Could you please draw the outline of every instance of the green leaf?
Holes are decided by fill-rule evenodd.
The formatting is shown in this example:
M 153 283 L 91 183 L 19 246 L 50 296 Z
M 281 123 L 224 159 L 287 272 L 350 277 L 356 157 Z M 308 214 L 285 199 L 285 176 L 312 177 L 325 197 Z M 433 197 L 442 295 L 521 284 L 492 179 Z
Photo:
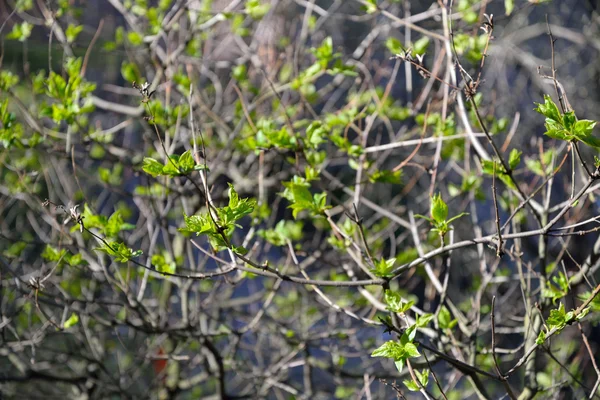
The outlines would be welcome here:
M 522 152 L 516 149 L 513 149 L 510 154 L 509 157 L 509 167 L 512 171 L 513 170 L 518 166 L 521 160 L 521 156 Z
M 420 391 L 420 387 L 414 381 L 410 380 L 403 380 L 403 384 L 407 387 L 408 390 L 413 391 Z
M 257 233 L 270 243 L 277 246 L 286 246 L 288 240 L 291 241 L 300 240 L 302 237 L 303 223 L 299 221 L 292 221 L 280 220 L 277 224 L 274 229 L 265 230 L 261 230 Z
M 414 301 L 403 302 L 400 293 L 389 290 L 386 290 L 384 295 L 387 305 L 387 309 L 393 312 L 398 313 L 403 313 L 410 309 L 415 303 Z
M 402 350 L 402 346 L 398 342 L 394 341 L 387 341 L 378 348 L 372 352 L 371 357 L 377 357 L 396 358 L 397 354 L 398 356 Z
M 427 50 L 430 43 L 430 41 L 429 37 L 425 36 L 423 36 L 415 42 L 414 42 L 413 46 L 413 50 L 415 54 L 419 55 L 423 55 Z
M 385 170 L 377 170 L 368 176 L 371 183 L 377 183 L 375 182 L 394 184 L 400 184 L 401 182 L 402 170 L 395 171 Z
M 557 284 L 555 285 L 549 282 L 543 290 L 542 292 L 542 296 L 548 298 L 552 298 L 552 302 L 555 303 L 559 299 L 567 295 L 569 288 L 568 279 L 563 272 L 559 272 L 558 276 L 555 276 L 551 279 Z
M 67 250 L 65 249 L 58 250 L 48 244 L 45 248 L 42 254 L 42 258 L 43 258 L 48 261 L 53 262 L 57 262 L 61 261 L 63 257 L 65 257 Z
M 80 33 L 83 29 L 83 25 L 75 25 L 69 24 L 69 25 L 66 30 L 65 33 L 67 40 L 68 43 L 73 43 L 77 38 Z
M 576 316 L 576 320 L 579 321 L 585 317 L 591 311 L 591 307 L 586 307 Z
M 507 15 L 507 16 L 511 14 L 514 8 L 514 0 L 506 0 L 504 1 L 505 9 L 505 15 Z
M 131 31 L 127 33 L 127 38 L 130 44 L 134 46 L 139 46 L 139 45 L 143 44 L 143 36 L 136 32 L 132 31 Z
M 439 224 L 440 223 L 446 221 L 448 214 L 448 207 L 441 197 L 439 193 L 431 198 L 431 211 L 430 209 L 432 219 Z
M 426 388 L 428 384 L 429 373 L 429 369 L 424 369 L 423 372 L 418 371 L 420 370 L 415 369 L 414 371 L 417 378 L 422 387 Z M 408 389 L 412 391 L 419 391 L 420 389 L 419 385 L 414 381 L 412 380 L 404 380 L 403 382 L 405 386 L 407 386 Z
M 540 160 L 528 159 L 526 161 L 526 165 L 528 169 L 537 175 L 541 176 L 545 176 L 549 175 L 552 171 L 552 159 L 555 152 L 551 149 L 545 152 L 544 152 Z
M 580 138 L 580 140 L 586 144 L 586 145 L 597 148 L 600 148 L 600 139 L 597 138 L 590 135 L 584 138 Z
M 563 115 L 563 124 L 566 130 L 569 131 L 573 131 L 574 126 L 577 120 L 574 111 L 569 111 Z
M 121 216 L 119 211 L 115 211 L 108 220 L 104 228 L 104 232 L 106 236 L 113 237 L 117 236 L 121 231 L 121 227 L 123 223 L 123 220 Z
M 311 149 L 315 149 L 322 143 L 326 142 L 325 138 L 327 135 L 327 131 L 320 121 L 315 121 L 310 124 L 306 129 L 306 133 L 308 141 L 307 143 Z
M 178 161 L 179 163 L 179 169 L 182 174 L 185 174 L 194 170 L 195 162 L 192 155 L 192 151 L 190 150 L 185 151 L 180 157 Z
M 427 326 L 434 317 L 434 315 L 430 313 L 426 313 L 417 317 L 416 324 L 417 327 L 422 328 Z
M 268 12 L 270 8 L 270 3 L 266 2 L 262 5 L 260 0 L 247 0 L 245 8 L 246 13 L 253 19 L 258 20 L 264 17 Z
M 143 171 L 155 177 L 162 175 L 163 171 L 163 164 L 154 159 L 149 157 L 145 157 L 143 160 L 143 165 L 142 167 Z
M 451 329 L 457 324 L 457 320 L 456 319 L 452 319 L 450 312 L 446 307 L 447 306 L 442 306 L 438 315 L 438 323 L 441 329 Z
M 239 197 L 234 187 L 230 182 L 229 185 L 229 189 L 228 193 L 229 201 L 229 207 L 233 209 L 237 207 L 239 204 Z
M 163 167 L 163 169 L 162 173 L 169 176 L 173 177 L 181 175 L 181 172 L 179 166 L 179 162 L 180 156 L 176 154 L 168 156 L 168 159 Z
M 576 138 L 588 145 L 594 147 L 600 147 L 600 139 L 594 137 L 592 133 L 593 129 L 596 124 L 596 121 L 586 120 L 579 120 L 574 124 L 573 132 Z
M 64 329 L 67 329 L 75 325 L 79 322 L 79 318 L 77 314 L 73 313 L 72 313 L 70 317 L 66 320 L 63 326 Z
M 367 14 L 372 14 L 376 12 L 377 10 L 377 0 L 366 0 L 366 4 L 363 5 L 364 8 Z
M 405 330 L 401 336 L 401 340 L 400 341 L 402 345 L 405 345 L 409 343 L 412 343 L 416 336 L 417 329 L 417 325 L 411 325 Z
M 557 106 L 549 95 L 544 95 L 544 104 L 536 103 L 538 107 L 534 110 L 542 114 L 547 118 L 562 124 L 561 114 Z
M 24 23 L 14 25 L 12 30 L 6 37 L 9 39 L 16 39 L 21 42 L 23 42 L 28 39 L 31 35 L 33 27 L 33 25 L 27 22 L 22 22 Z
M 567 322 L 566 318 L 566 314 L 563 303 L 559 303 L 559 308 L 550 311 L 550 314 L 547 320 L 547 324 L 552 328 L 556 328 L 560 330 L 565 327 Z
M 584 137 L 590 135 L 597 122 L 596 121 L 588 120 L 579 120 L 575 123 L 574 130 L 573 129 L 574 133 L 577 137 Z
M 420 355 L 415 344 L 409 342 L 404 345 L 404 349 L 408 357 L 412 358 L 419 357 Z
M 8 248 L 4 250 L 2 254 L 6 257 L 13 258 L 19 257 L 27 245 L 27 243 L 23 241 L 18 241 L 16 242 L 11 244 Z
M 544 330 L 542 329 L 539 333 L 536 339 L 536 344 L 541 345 L 543 344 L 546 339 L 546 334 Z
M 94 249 L 96 250 L 103 251 L 111 256 L 115 257 L 115 261 L 120 262 L 126 262 L 133 258 L 138 257 L 144 253 L 140 250 L 134 251 L 126 246 L 124 243 L 114 242 L 110 243 L 103 243 L 102 247 Z
M 376 264 L 374 272 L 376 276 L 381 277 L 387 277 L 392 275 L 392 271 L 395 263 L 396 262 L 396 258 L 392 258 L 387 260 L 383 259 L 379 260 Z
M 391 37 L 389 37 L 386 41 L 385 43 L 386 47 L 390 53 L 395 54 L 399 54 L 403 51 L 403 47 L 401 43 L 398 39 Z
M 552 129 L 545 132 L 546 135 L 552 138 L 562 140 L 567 140 L 565 141 L 571 140 L 571 136 L 568 131 L 567 131 L 563 129 Z
M 163 273 L 174 274 L 176 270 L 176 265 L 174 261 L 167 262 L 165 256 L 161 254 L 154 254 L 151 259 L 152 265 L 154 265 L 157 271 Z
M 20 12 L 21 12 L 30 10 L 33 6 L 33 0 L 17 0 L 15 7 L 19 13 Z
M 124 61 L 121 66 L 121 74 L 126 81 L 130 83 L 137 82 L 141 82 L 142 80 L 140 71 L 136 64 L 129 62 Z
M 5 92 L 9 90 L 19 82 L 19 80 L 18 76 L 17 76 L 11 72 L 5 69 L 3 69 L 0 73 L 0 91 L 5 91 Z

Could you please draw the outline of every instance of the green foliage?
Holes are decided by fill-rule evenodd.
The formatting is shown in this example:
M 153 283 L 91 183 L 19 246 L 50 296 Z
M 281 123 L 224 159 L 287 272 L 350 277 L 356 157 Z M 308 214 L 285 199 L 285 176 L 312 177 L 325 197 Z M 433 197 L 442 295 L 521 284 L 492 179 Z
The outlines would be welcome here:
M 328 239 L 328 243 L 334 247 L 338 249 L 343 250 L 352 244 L 352 239 L 354 235 L 357 230 L 356 224 L 348 218 L 343 221 L 343 223 L 339 225 L 340 230 L 344 236 L 339 238 L 335 231 L 332 231 Z
M 385 300 L 387 304 L 387 309 L 392 312 L 397 313 L 404 313 L 410 309 L 416 302 L 412 301 L 404 302 L 401 297 L 400 293 L 389 290 L 385 290 Z
M 80 74 L 82 63 L 81 58 L 68 58 L 65 64 L 66 79 L 61 75 L 51 71 L 46 82 L 46 94 L 52 99 L 56 101 L 51 104 L 43 106 L 41 110 L 41 115 L 51 117 L 54 122 L 58 124 L 64 121 L 68 124 L 74 124 L 78 118 L 93 111 L 94 105 L 88 95 L 96 88 L 95 84 L 85 81 Z
M 8 99 L 6 99 L 0 103 L 0 121 L 1 125 L 0 130 L 0 142 L 4 148 L 8 148 L 15 144 L 20 147 L 24 144 L 20 140 L 23 134 L 23 128 L 21 124 L 16 122 L 16 115 L 13 113 L 8 111 Z
M 25 21 L 19 24 L 14 25 L 12 30 L 6 37 L 9 39 L 15 39 L 21 42 L 25 41 L 31 36 L 33 25 Z
M 101 247 L 94 249 L 96 250 L 104 252 L 113 257 L 118 262 L 124 263 L 143 254 L 143 250 L 134 250 L 128 247 L 127 247 L 125 243 L 113 241 L 113 242 L 102 243 Z
M 533 159 L 526 159 L 526 165 L 528 169 L 536 175 L 544 177 L 550 175 L 552 172 L 552 160 L 555 153 L 553 149 L 550 149 L 544 152 L 539 160 Z
M 95 215 L 86 203 L 82 214 L 84 224 L 87 229 L 98 229 L 104 236 L 114 238 L 118 237 L 121 232 L 125 230 L 131 230 L 135 228 L 135 225 L 125 222 L 124 222 L 121 209 L 116 211 L 108 218 L 102 215 Z M 76 225 L 71 228 L 72 232 L 79 230 L 79 226 Z
M 378 348 L 372 352 L 371 357 L 382 357 L 389 358 L 393 360 L 398 371 L 402 372 L 404 366 L 409 358 L 413 358 L 420 357 L 421 354 L 418 352 L 417 347 L 413 342 L 417 327 L 413 326 L 405 330 L 401 337 L 400 341 L 391 340 L 386 342 Z
M 401 54 L 404 49 L 401 42 L 398 39 L 391 37 L 387 39 L 386 40 L 385 45 L 389 52 L 393 54 Z
M 232 184 L 230 184 L 228 192 L 229 200 L 228 206 L 218 208 L 214 208 L 210 211 L 197 215 L 188 216 L 184 214 L 184 220 L 187 227 L 178 229 L 182 232 L 199 235 L 207 235 L 210 243 L 216 251 L 231 249 L 243 255 L 247 251 L 242 247 L 236 247 L 231 244 L 231 238 L 236 227 L 241 227 L 237 221 L 250 214 L 256 206 L 256 200 L 252 199 L 240 199 Z
M 333 75 L 341 74 L 347 76 L 357 76 L 357 74 L 351 66 L 344 65 L 341 60 L 339 53 L 335 53 L 333 49 L 333 42 L 331 37 L 326 37 L 319 47 L 310 49 L 316 59 L 315 63 L 305 69 L 298 74 L 298 77 L 291 82 L 292 89 L 297 90 L 310 100 L 315 99 L 316 88 L 313 83 L 316 79 L 326 73 Z
M 387 259 L 387 260 L 382 258 L 375 263 L 375 268 L 373 271 L 374 274 L 379 277 L 389 277 L 394 276 L 392 272 L 394 268 L 396 262 L 396 258 Z
M 377 10 L 377 0 L 366 0 L 366 4 L 363 4 L 362 8 L 364 9 L 367 14 L 372 14 L 376 12 Z
M 245 7 L 245 12 L 252 18 L 257 20 L 261 19 L 269 12 L 270 8 L 270 4 L 267 2 L 262 3 L 261 0 L 246 0 Z
M 21 12 L 30 10 L 33 6 L 33 0 L 17 0 L 15 7 L 18 12 Z
M 139 69 L 136 64 L 130 62 L 124 61 L 121 66 L 121 74 L 126 81 L 131 83 L 136 82 L 142 82 L 143 80 L 140 73 Z
M 473 7 L 476 3 L 476 0 L 458 0 L 457 5 L 457 10 L 462 13 L 462 19 L 466 22 L 470 24 L 476 23 L 478 20 L 478 14 Z
M 439 327 L 442 329 L 451 329 L 456 325 L 458 321 L 456 319 L 452 319 L 452 317 L 450 311 L 445 307 L 447 306 L 442 306 L 439 311 L 437 319 L 438 321 Z
M 83 29 L 83 25 L 77 25 L 69 24 L 69 25 L 66 30 L 65 33 L 67 40 L 68 43 L 74 43 L 77 38 Z
M 428 384 L 429 380 L 429 370 L 425 368 L 422 372 L 418 370 L 414 370 L 416 376 L 419 382 L 420 386 L 418 384 L 412 380 L 403 380 L 403 384 L 411 391 L 420 391 L 420 387 L 421 386 L 422 387 L 426 388 Z
M 465 55 L 468 61 L 475 64 L 480 62 L 483 56 L 483 52 L 488 39 L 486 34 L 482 34 L 477 36 L 473 36 L 468 34 L 458 33 L 455 37 L 454 43 L 456 50 L 459 55 Z
M 326 192 L 312 194 L 310 190 L 310 184 L 307 179 L 296 175 L 291 181 L 282 182 L 286 190 L 279 194 L 290 202 L 289 208 L 291 208 L 293 217 L 297 218 L 298 214 L 303 211 L 307 211 L 311 217 L 322 216 L 326 210 L 330 208 L 327 204 L 326 198 L 327 196 Z
M 152 255 L 151 262 L 158 272 L 172 274 L 174 274 L 176 270 L 176 265 L 174 261 L 172 261 L 170 255 L 166 252 L 162 252 L 164 253 L 156 254 Z
M 19 82 L 19 80 L 17 76 L 11 72 L 5 69 L 3 69 L 0 73 L 0 91 L 6 92 L 8 91 Z
M 167 176 L 171 177 L 188 175 L 189 173 L 206 169 L 205 165 L 195 164 L 191 150 L 188 150 L 181 155 L 174 154 L 169 156 L 168 160 L 163 164 L 154 159 L 146 156 L 143 161 L 142 170 L 150 175 L 154 177 L 161 176 Z
M 414 54 L 421 55 L 425 54 L 429 46 L 430 42 L 430 41 L 429 37 L 425 36 L 423 36 L 415 42 L 413 44 L 413 50 Z
M 101 181 L 107 184 L 111 185 L 116 186 L 120 185 L 122 181 L 123 165 L 119 163 L 115 163 L 111 169 L 100 167 L 98 169 L 98 174 Z
M 287 129 L 289 128 L 285 125 L 278 127 L 275 120 L 263 118 L 256 123 L 256 127 L 257 131 L 253 134 L 253 137 L 249 138 L 247 142 L 252 149 L 262 149 L 277 148 L 293 150 L 298 150 L 298 143 L 294 134 Z
M 430 214 L 430 218 L 422 215 L 414 215 L 416 217 L 428 220 L 433 227 L 430 231 L 436 232 L 443 238 L 451 228 L 451 223 L 460 218 L 469 214 L 467 213 L 461 213 L 449 219 L 448 218 L 448 207 L 439 193 L 431 197 Z
M 139 46 L 143 44 L 143 36 L 137 32 L 133 31 L 129 31 L 127 34 L 127 40 L 131 45 L 135 47 Z
M 510 15 L 514 9 L 514 0 L 504 0 L 505 10 L 505 15 Z
M 263 230 L 259 230 L 258 234 L 271 244 L 278 246 L 287 246 L 288 241 L 293 242 L 291 241 L 301 240 L 302 236 L 303 223 L 300 221 L 292 221 L 280 220 L 277 224 L 274 229 Z
M 483 173 L 490 176 L 494 176 L 499 179 L 508 187 L 512 189 L 516 189 L 516 186 L 513 180 L 509 174 L 501 163 L 495 160 L 481 160 L 482 170 Z M 520 161 L 520 154 L 516 153 L 516 162 L 514 157 L 513 162 L 516 166 Z M 512 150 L 510 157 L 513 157 L 513 153 L 517 150 Z
M 435 316 L 430 313 L 426 313 L 421 315 L 417 316 L 416 324 L 417 328 L 423 328 L 427 326 L 433 319 Z
M 16 258 L 20 256 L 23 251 L 27 246 L 27 243 L 23 241 L 17 241 L 13 243 L 10 246 L 2 252 L 2 255 L 8 258 Z
M 561 301 L 558 308 L 551 310 L 545 325 L 545 331 L 543 328 L 539 333 L 536 342 L 539 345 L 543 344 L 551 330 L 555 329 L 559 332 L 569 325 L 576 321 L 579 321 L 585 317 L 590 311 L 592 307 L 586 307 L 577 314 L 573 310 L 566 313 L 564 305 Z
M 599 148 L 600 146 L 600 140 L 591 134 L 596 124 L 596 121 L 588 120 L 578 120 L 573 111 L 569 111 L 562 114 L 557 106 L 549 95 L 544 95 L 544 104 L 537 103 L 536 111 L 546 117 L 545 122 L 546 130 L 545 134 L 555 139 L 575 142 L 580 141 L 589 146 Z
M 171 127 L 175 126 L 179 118 L 186 118 L 189 114 L 189 104 L 179 104 L 174 107 L 165 105 L 160 101 L 155 99 L 147 102 L 147 108 L 151 117 L 150 121 L 157 125 Z
M 569 293 L 569 280 L 563 272 L 559 272 L 558 276 L 554 276 L 551 280 L 555 283 L 548 282 L 544 288 L 542 293 L 542 297 L 551 298 L 553 303 L 555 304 L 557 300 L 565 296 Z
M 58 249 L 50 245 L 46 245 L 42 254 L 43 259 L 49 262 L 56 262 L 59 266 L 66 262 L 68 264 L 73 267 L 76 266 L 81 265 L 85 263 L 81 254 L 74 254 L 70 253 L 67 249 Z
M 402 171 L 400 170 L 395 171 L 385 170 L 376 170 L 369 174 L 369 182 L 374 183 L 380 182 L 378 183 L 400 184 L 401 182 Z
M 1 360 L 15 367 L 17 382 L 4 382 L 7 396 L 31 397 L 25 384 L 43 362 L 50 378 L 55 367 L 63 382 L 52 387 L 65 398 L 79 390 L 77 382 L 93 373 L 99 397 L 137 398 L 155 392 L 159 399 L 174 393 L 186 398 L 275 396 L 282 387 L 262 380 L 275 363 L 300 349 L 316 375 L 351 371 L 364 348 L 389 366 L 378 371 L 376 358 L 362 361 L 382 397 L 394 392 L 378 380 L 394 362 L 408 391 L 430 387 L 431 397 L 441 398 L 440 388 L 429 381 L 429 370 L 413 365 L 413 381 L 404 368 L 408 360 L 420 356 L 418 330 L 434 333 L 437 350 L 451 356 L 458 347 L 467 366 L 494 372 L 494 358 L 489 350 L 490 324 L 472 319 L 490 314 L 490 298 L 520 283 L 512 264 L 525 263 L 525 274 L 550 277 L 521 291 L 546 317 L 534 348 L 528 339 L 533 323 L 518 296 L 504 296 L 497 306 L 496 327 L 509 325 L 522 353 L 533 357 L 539 397 L 547 395 L 560 384 L 572 386 L 575 397 L 589 396 L 582 383 L 594 374 L 571 363 L 562 371 L 549 361 L 544 342 L 592 311 L 591 325 L 599 321 L 600 300 L 595 299 L 582 311 L 565 311 L 566 300 L 593 276 L 568 275 L 557 268 L 562 260 L 547 258 L 560 240 L 554 234 L 572 234 L 559 225 L 581 226 L 578 213 L 566 213 L 541 236 L 537 203 L 548 198 L 549 220 L 575 203 L 557 197 L 570 191 L 570 162 L 549 182 L 555 166 L 568 157 L 564 146 L 537 154 L 531 132 L 511 131 L 518 146 L 497 159 L 481 160 L 464 129 L 467 123 L 485 126 L 498 146 L 506 138 L 495 136 L 517 122 L 495 115 L 511 97 L 496 101 L 495 81 L 477 81 L 477 92 L 463 122 L 451 101 L 463 95 L 465 73 L 477 79 L 489 72 L 490 62 L 481 63 L 485 47 L 498 45 L 479 29 L 484 11 L 518 15 L 527 1 L 494 0 L 483 10 L 481 0 L 455 0 L 451 8 L 452 44 L 449 54 L 431 54 L 445 28 L 438 4 L 428 11 L 411 9 L 419 27 L 406 39 L 402 30 L 376 35 L 379 23 L 396 25 L 406 0 L 360 0 L 369 16 L 355 16 L 326 2 L 286 1 L 287 10 L 268 0 L 245 0 L 222 8 L 217 1 L 122 0 L 119 9 L 107 42 L 91 45 L 83 74 L 83 61 L 67 54 L 84 55 L 94 26 L 78 17 L 77 1 L 40 2 L 34 11 L 34 0 L 10 0 L 5 64 L 0 73 L 0 253 L 9 276 L 2 276 L 0 295 L 5 306 L 6 341 L 36 338 L 36 355 L 16 351 Z M 496 198 L 507 219 L 507 262 L 484 269 L 479 238 L 495 234 L 488 184 L 491 176 L 511 189 L 522 188 L 525 195 L 552 183 L 552 196 L 541 189 L 526 208 L 514 190 L 501 190 Z M 593 134 L 596 121 L 578 119 L 573 111 L 565 112 L 547 96 L 536 110 L 545 116 L 547 136 L 600 148 Z M 456 309 L 436 294 L 429 276 L 421 267 L 426 259 L 443 279 L 450 256 L 454 270 L 446 294 L 458 303 Z M 339 375 L 334 388 L 317 385 L 321 397 L 350 398 L 359 395 L 364 382 Z M 551 347 L 558 361 L 587 356 L 578 336 L 563 335 Z M 443 248 L 460 210 L 477 210 L 476 226 L 461 225 L 453 248 Z M 421 244 L 411 241 L 408 217 L 417 206 L 428 211 Z M 351 22 L 365 40 L 348 49 L 340 22 Z M 450 399 L 474 393 L 467 379 L 462 385 L 440 382 Z M 189 387 L 184 381 L 201 367 L 205 357 L 185 357 L 205 353 L 218 360 Z M 464 370 L 439 353 L 440 381 Z M 498 381 L 482 373 L 479 380 L 493 398 L 505 389 Z M 300 393 L 305 391 L 296 374 L 276 378 Z M 544 261 L 527 244 L 546 237 Z M 500 351 L 496 356 L 506 372 L 517 359 Z M 458 60 L 464 68 L 457 82 L 447 74 L 447 62 L 459 69 Z M 425 79 L 411 90 L 404 67 Z M 594 213 L 594 193 L 587 193 L 578 202 Z M 521 388 L 524 366 L 511 375 L 511 387 Z M 384 303 L 379 327 L 368 323 L 376 308 Z M 96 98 L 91 80 L 101 72 L 103 86 Z M 64 34 L 40 45 L 38 41 L 60 27 Z M 261 372 L 244 362 L 247 358 L 264 360 Z M 432 155 L 441 164 L 432 182 Z M 436 193 L 425 206 L 422 195 L 428 189 Z M 362 187 L 354 215 L 355 184 Z M 135 368 L 139 354 L 146 356 L 144 368 Z M 236 386 L 218 377 L 239 376 Z M 63 350 L 66 342 L 91 344 Z M 58 329 L 51 335 L 36 335 L 51 326 Z M 403 170 L 392 167 L 402 160 L 411 160 Z M 377 145 L 389 143 L 395 147 L 384 151 Z
M 63 326 L 64 329 L 69 329 L 69 328 L 74 326 L 79 322 L 79 318 L 77 314 L 73 313 L 72 313 L 70 317 L 66 320 Z
M 509 167 L 512 171 L 513 170 L 520 164 L 522 152 L 516 149 L 512 149 L 510 153 L 509 158 Z

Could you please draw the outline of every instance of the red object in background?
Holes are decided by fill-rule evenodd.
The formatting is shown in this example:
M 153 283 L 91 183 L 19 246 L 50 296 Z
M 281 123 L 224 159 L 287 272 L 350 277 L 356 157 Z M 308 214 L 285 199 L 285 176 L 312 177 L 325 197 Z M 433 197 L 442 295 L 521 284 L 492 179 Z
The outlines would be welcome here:
M 167 368 L 168 359 L 164 358 L 166 359 L 156 359 L 152 361 L 152 363 L 155 373 L 157 376 L 162 375 L 162 379 L 160 379 L 164 382 L 166 375 L 167 374 L 162 372 Z M 161 346 L 157 352 L 157 356 L 162 356 L 166 355 L 166 354 Z

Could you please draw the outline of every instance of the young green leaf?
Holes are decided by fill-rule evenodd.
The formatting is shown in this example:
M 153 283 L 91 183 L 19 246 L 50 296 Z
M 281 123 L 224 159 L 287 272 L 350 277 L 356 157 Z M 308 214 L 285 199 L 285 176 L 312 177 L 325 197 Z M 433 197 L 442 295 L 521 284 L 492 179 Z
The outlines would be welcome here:
M 451 329 L 456 325 L 458 321 L 456 319 L 452 319 L 450 312 L 446 307 L 447 306 L 442 306 L 438 315 L 438 323 L 441 329 Z
M 375 275 L 379 277 L 387 277 L 392 275 L 392 271 L 395 263 L 396 262 L 396 258 L 392 258 L 387 260 L 386 259 L 382 259 L 377 262 L 375 266 L 376 267 L 374 271 Z
M 75 325 L 79 322 L 79 318 L 77 314 L 73 313 L 72 313 L 70 317 L 66 320 L 63 326 L 64 329 L 67 329 Z
M 149 157 L 145 157 L 143 160 L 143 165 L 142 167 L 143 171 L 153 176 L 154 177 L 156 177 L 162 174 L 163 170 L 163 164 L 154 159 Z
M 513 170 L 518 166 L 521 160 L 521 156 L 522 152 L 516 149 L 513 149 L 510 154 L 509 157 L 509 167 L 512 171 Z
M 432 219 L 439 224 L 443 222 L 447 219 L 448 213 L 448 207 L 446 203 L 442 199 L 440 194 L 436 194 L 431 199 L 431 205 L 430 210 Z
M 561 114 L 557 106 L 549 95 L 544 95 L 544 104 L 536 103 L 538 107 L 534 110 L 543 115 L 550 120 L 562 123 Z

